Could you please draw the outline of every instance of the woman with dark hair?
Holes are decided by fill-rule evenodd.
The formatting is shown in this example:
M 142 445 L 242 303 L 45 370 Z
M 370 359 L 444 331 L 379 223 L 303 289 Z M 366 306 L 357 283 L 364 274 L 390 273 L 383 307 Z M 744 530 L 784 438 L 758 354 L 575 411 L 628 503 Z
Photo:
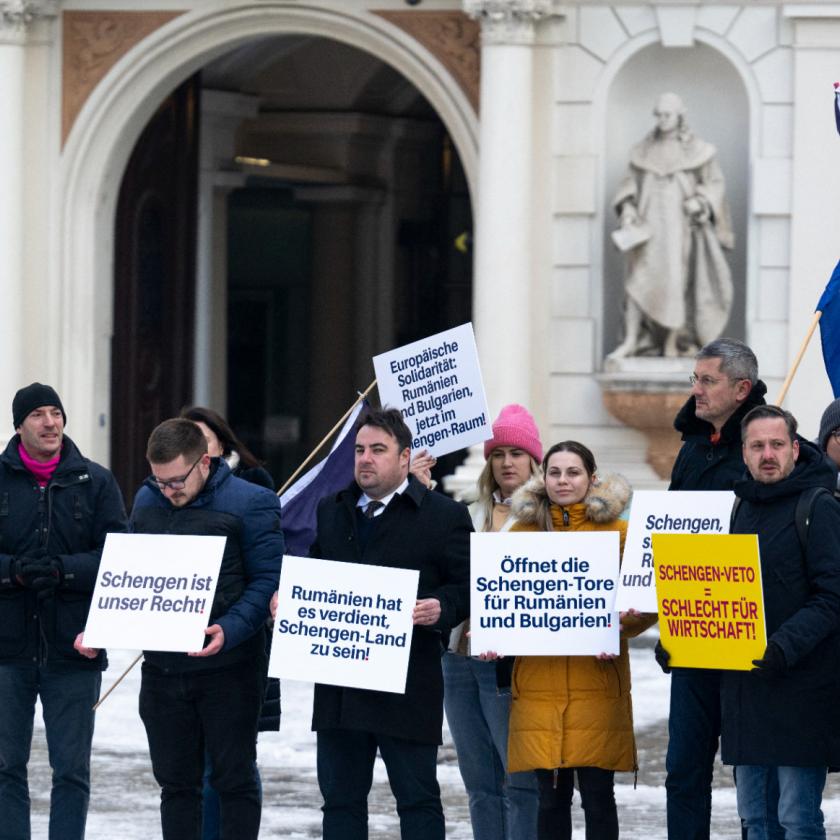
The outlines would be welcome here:
M 536 770 L 540 792 L 538 840 L 571 840 L 571 806 L 576 774 L 585 816 L 587 840 L 613 840 L 618 837 L 618 821 L 613 789 L 614 772 L 637 770 L 630 690 L 630 669 L 627 638 L 639 634 L 656 621 L 656 615 L 621 614 L 620 654 L 591 656 L 516 656 L 513 673 L 508 772 Z M 627 523 L 619 518 L 631 495 L 629 484 L 620 475 L 597 476 L 594 456 L 588 448 L 574 440 L 552 445 L 543 460 L 543 477 L 532 479 L 513 496 L 513 531 L 619 531 L 622 552 Z
M 256 457 L 237 436 L 223 417 L 212 409 L 198 406 L 183 408 L 180 416 L 193 421 L 201 428 L 208 444 L 208 452 L 211 457 L 221 457 L 227 462 L 233 474 L 249 482 L 275 490 L 274 481 Z
M 183 408 L 180 417 L 194 421 L 198 425 L 207 441 L 208 455 L 224 459 L 235 476 L 254 484 L 275 490 L 274 480 L 260 462 L 233 431 L 225 419 L 213 409 L 197 406 Z M 210 762 L 205 756 L 205 766 L 203 796 L 203 821 L 202 840 L 217 840 L 220 836 L 220 804 L 218 796 L 210 784 Z M 264 700 L 258 724 L 258 731 L 279 731 L 281 713 L 279 680 L 268 677 Z M 266 652 L 270 649 L 271 630 L 266 625 Z M 255 764 L 254 770 L 259 784 L 259 771 Z

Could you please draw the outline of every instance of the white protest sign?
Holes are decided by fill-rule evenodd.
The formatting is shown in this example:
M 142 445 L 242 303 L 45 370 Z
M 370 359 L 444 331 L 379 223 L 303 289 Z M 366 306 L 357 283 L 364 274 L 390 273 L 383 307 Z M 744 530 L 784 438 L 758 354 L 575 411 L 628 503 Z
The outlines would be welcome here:
M 412 433 L 412 449 L 429 449 L 430 454 L 438 456 L 487 440 L 492 434 L 472 325 L 468 323 L 377 356 L 373 360 L 381 404 L 400 409 Z
M 203 647 L 226 539 L 218 536 L 109 533 L 106 538 L 84 636 L 85 646 L 176 652 L 200 651 Z
M 636 609 L 641 612 L 657 612 L 658 607 L 653 569 L 652 533 L 728 534 L 731 510 L 735 495 L 730 491 L 635 491 L 632 500 L 616 604 L 618 610 Z
M 596 655 L 602 653 L 619 654 L 619 621 L 613 605 L 619 568 L 619 533 L 612 531 L 599 532 L 505 533 L 475 533 L 471 535 L 471 648 L 474 653 L 493 651 L 502 655 Z
M 419 571 L 290 556 L 283 558 L 279 587 L 278 607 L 273 634 L 268 674 L 275 677 L 404 694 L 413 627 L 412 613 L 417 597 Z

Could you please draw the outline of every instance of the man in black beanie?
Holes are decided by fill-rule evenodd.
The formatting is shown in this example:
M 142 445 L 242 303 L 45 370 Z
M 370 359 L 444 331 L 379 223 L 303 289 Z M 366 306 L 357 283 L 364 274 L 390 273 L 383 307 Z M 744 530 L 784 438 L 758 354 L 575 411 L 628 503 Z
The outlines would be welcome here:
M 104 652 L 77 651 L 74 645 L 85 624 L 106 534 L 127 530 L 123 498 L 111 472 L 84 457 L 64 432 L 66 413 L 57 392 L 48 385 L 34 383 L 16 392 L 11 408 L 16 432 L 0 457 L 0 710 L 0 835 L 7 840 L 30 840 L 30 804 L 27 775 L 36 699 L 41 698 L 52 776 L 49 840 L 81 840 L 84 835 L 89 796 L 90 755 L 94 721 L 93 706 L 99 695 L 101 672 L 108 664 Z

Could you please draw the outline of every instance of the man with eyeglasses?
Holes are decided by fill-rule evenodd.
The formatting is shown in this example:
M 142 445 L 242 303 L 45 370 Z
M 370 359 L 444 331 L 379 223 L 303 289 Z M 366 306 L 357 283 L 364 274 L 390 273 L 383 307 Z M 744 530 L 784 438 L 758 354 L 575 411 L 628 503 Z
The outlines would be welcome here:
M 669 490 L 730 490 L 745 473 L 741 442 L 740 420 L 753 408 L 765 402 L 766 386 L 758 377 L 757 359 L 751 349 L 741 341 L 729 338 L 719 338 L 707 344 L 696 353 L 694 371 L 690 378 L 691 395 L 676 417 L 673 425 L 681 433 L 683 443 L 672 470 Z M 669 740 L 666 761 L 667 826 L 669 840 L 706 840 L 710 837 L 711 795 L 714 762 L 720 735 L 720 672 L 716 670 L 669 668 L 667 651 L 657 642 L 656 658 L 665 672 L 671 674 Z
M 145 651 L 139 705 L 148 740 L 154 775 L 161 787 L 161 818 L 164 840 L 200 838 L 202 783 L 206 749 L 212 768 L 210 782 L 220 798 L 222 840 L 257 840 L 261 809 L 258 779 L 255 772 L 257 724 L 265 686 L 264 626 L 272 593 L 276 590 L 284 547 L 278 496 L 268 490 L 233 476 L 224 459 L 210 457 L 202 430 L 192 421 L 178 417 L 162 422 L 150 435 L 146 454 L 153 473 L 137 494 L 130 522 L 133 532 L 224 536 L 226 543 L 203 650 L 185 654 Z
M 49 828 L 49 840 L 81 840 L 84 836 L 90 789 L 90 759 L 94 720 L 93 706 L 99 695 L 102 670 L 108 666 L 104 650 L 87 657 L 73 648 L 77 636 L 84 628 L 107 532 L 126 531 L 124 499 L 111 472 L 84 457 L 65 433 L 66 413 L 57 392 L 50 386 L 35 382 L 16 393 L 11 407 L 15 432 L 0 459 L 0 835 L 7 840 L 30 840 L 30 800 L 27 776 L 36 699 L 41 701 L 52 776 Z
M 840 399 L 835 399 L 826 407 L 821 418 L 817 442 L 823 453 L 833 462 L 836 467 L 840 468 Z M 840 497 L 840 474 L 839 472 L 835 489 L 835 496 Z

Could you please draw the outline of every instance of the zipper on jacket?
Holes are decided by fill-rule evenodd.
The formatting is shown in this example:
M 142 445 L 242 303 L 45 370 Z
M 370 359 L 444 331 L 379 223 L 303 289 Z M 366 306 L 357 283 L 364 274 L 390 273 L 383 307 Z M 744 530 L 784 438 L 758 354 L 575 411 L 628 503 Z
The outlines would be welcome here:
M 568 512 L 566 508 L 562 508 L 563 519 L 563 523 L 564 527 L 568 527 L 570 523 L 570 520 Z

